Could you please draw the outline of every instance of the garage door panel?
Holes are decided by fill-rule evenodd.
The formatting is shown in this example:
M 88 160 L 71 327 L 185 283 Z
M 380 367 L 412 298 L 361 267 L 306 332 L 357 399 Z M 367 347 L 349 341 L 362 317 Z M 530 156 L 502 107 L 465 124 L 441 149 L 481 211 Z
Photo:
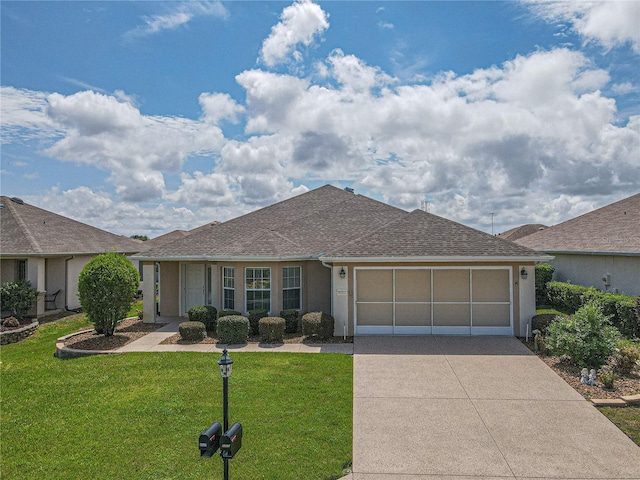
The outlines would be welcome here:
M 392 326 L 393 322 L 393 308 L 392 304 L 385 304 L 370 303 L 366 304 L 357 304 L 357 310 L 358 326 Z
M 470 304 L 437 304 L 433 306 L 433 326 L 463 326 L 468 327 L 471 325 L 470 310 Z
M 468 302 L 470 298 L 469 270 L 465 269 L 458 269 L 454 270 L 434 270 L 433 275 L 433 280 L 434 302 Z
M 473 327 L 480 327 L 484 326 L 489 327 L 510 327 L 510 305 L 506 304 L 491 304 L 483 305 L 473 304 Z
M 399 304 L 397 303 L 395 307 L 395 322 L 396 326 L 431 326 L 431 320 L 430 316 L 431 312 L 430 304 Z
M 357 272 L 357 302 L 363 302 L 371 301 L 378 302 L 391 302 L 393 299 L 393 270 L 363 270 Z
M 431 294 L 431 270 L 412 270 L 414 269 L 404 270 L 400 269 L 395 271 L 395 298 L 397 302 L 429 302 Z
M 473 302 L 510 302 L 509 271 L 504 269 L 497 270 L 472 270 Z

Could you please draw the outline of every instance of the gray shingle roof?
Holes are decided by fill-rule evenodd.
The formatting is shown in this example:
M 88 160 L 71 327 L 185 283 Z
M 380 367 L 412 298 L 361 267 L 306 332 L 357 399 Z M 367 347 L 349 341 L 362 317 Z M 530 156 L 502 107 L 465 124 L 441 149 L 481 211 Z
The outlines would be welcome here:
M 541 254 L 506 241 L 422 211 L 408 212 L 360 195 L 353 194 L 329 185 L 317 189 L 222 223 L 199 228 L 188 236 L 146 251 L 135 258 L 145 259 L 252 258 L 280 258 L 371 257 L 418 257 L 479 256 L 484 258 L 507 257 L 520 257 L 533 258 Z
M 526 224 L 514 228 L 499 234 L 497 236 L 506 240 L 514 241 L 518 239 L 548 228 L 546 225 L 540 224 Z
M 516 240 L 518 244 L 541 251 L 552 253 L 567 252 L 604 252 L 613 253 L 640 254 L 640 193 L 551 227 L 544 230 Z
M 72 254 L 96 254 L 114 250 L 121 253 L 137 253 L 141 248 L 142 242 L 110 233 L 105 231 L 25 203 L 18 203 L 5 196 L 1 196 L 0 202 L 3 206 L 0 210 L 0 254 L 5 255 L 22 255 L 27 256 L 34 255 L 38 256 Z

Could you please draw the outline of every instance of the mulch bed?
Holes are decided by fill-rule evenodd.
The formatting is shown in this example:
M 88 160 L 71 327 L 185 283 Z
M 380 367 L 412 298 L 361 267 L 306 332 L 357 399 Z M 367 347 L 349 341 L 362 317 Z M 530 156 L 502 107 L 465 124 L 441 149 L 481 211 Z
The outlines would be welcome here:
M 353 337 L 347 337 L 346 340 L 341 337 L 333 337 L 327 340 L 321 340 L 313 337 L 303 336 L 299 333 L 285 333 L 283 340 L 283 344 L 300 344 L 300 343 L 313 345 L 316 344 L 341 343 L 353 343 Z M 212 332 L 208 332 L 205 339 L 198 341 L 191 341 L 182 339 L 179 333 L 176 334 L 164 340 L 161 344 L 178 344 L 182 345 L 205 344 L 217 344 L 218 342 L 216 337 Z M 260 341 L 259 336 L 249 335 L 247 344 L 263 344 Z
M 117 326 L 113 336 L 106 337 L 102 334 L 97 334 L 95 330 L 71 337 L 65 342 L 65 346 L 75 349 L 90 350 L 101 350 L 105 351 L 119 348 L 154 331 L 163 326 L 163 324 L 152 324 L 144 323 L 137 318 L 130 318 L 122 321 Z
M 565 357 L 558 357 L 536 353 L 539 358 L 580 394 L 587 399 L 597 398 L 598 399 L 616 399 L 622 396 L 626 396 L 640 394 L 640 370 L 637 366 L 631 374 L 625 375 L 617 375 L 613 389 L 606 389 L 599 380 L 596 379 L 596 385 L 592 386 L 581 383 L 581 372 L 582 368 L 572 363 Z M 526 343 L 523 341 L 533 352 L 533 342 Z

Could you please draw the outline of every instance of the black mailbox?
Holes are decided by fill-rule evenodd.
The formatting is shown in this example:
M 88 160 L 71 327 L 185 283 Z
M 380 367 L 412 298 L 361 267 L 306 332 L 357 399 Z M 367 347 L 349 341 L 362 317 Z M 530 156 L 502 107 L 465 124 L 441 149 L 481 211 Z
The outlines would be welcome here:
M 240 423 L 234 423 L 222 436 L 220 442 L 221 458 L 233 458 L 235 454 L 239 451 L 242 445 L 242 427 Z
M 222 434 L 222 426 L 219 422 L 215 422 L 210 425 L 206 431 L 199 436 L 199 448 L 201 453 L 201 457 L 209 458 L 217 451 L 220 446 L 220 441 Z

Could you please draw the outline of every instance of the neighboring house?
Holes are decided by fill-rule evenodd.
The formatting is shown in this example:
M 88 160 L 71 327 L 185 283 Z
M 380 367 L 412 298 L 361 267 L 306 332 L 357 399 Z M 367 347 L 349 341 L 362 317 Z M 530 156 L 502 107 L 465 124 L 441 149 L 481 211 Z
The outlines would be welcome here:
M 636 295 L 640 295 L 640 193 L 630 197 L 517 240 L 518 244 L 550 254 L 556 258 L 550 262 L 555 268 L 554 279 L 586 286 L 593 286 L 603 290 Z
M 25 203 L 21 199 L 2 196 L 0 200 L 0 271 L 1 283 L 26 279 L 40 292 L 34 313 L 39 316 L 45 314 L 46 310 L 73 309 L 80 307 L 78 296 L 78 277 L 85 264 L 97 254 L 114 251 L 129 255 L 141 250 L 142 242 L 116 235 Z M 58 292 L 54 302 L 45 302 L 45 292 L 48 296 Z
M 524 237 L 545 229 L 549 227 L 542 224 L 526 224 L 519 227 L 514 228 L 505 232 L 498 234 L 498 237 L 502 238 L 506 240 L 515 241 L 520 238 Z
M 159 265 L 159 305 L 155 304 L 153 286 L 145 285 L 144 316 L 146 322 L 155 322 L 160 313 L 163 317 L 185 316 L 191 306 L 212 305 L 219 309 L 233 309 L 243 312 L 264 307 L 276 316 L 284 309 L 293 308 L 305 311 L 324 311 L 335 316 L 335 335 L 390 334 L 481 334 L 524 335 L 527 323 L 535 313 L 534 264 L 552 258 L 516 244 L 419 210 L 408 212 L 351 192 L 327 185 L 320 188 L 222 223 L 201 228 L 185 237 L 133 256 L 142 262 L 147 276 Z

